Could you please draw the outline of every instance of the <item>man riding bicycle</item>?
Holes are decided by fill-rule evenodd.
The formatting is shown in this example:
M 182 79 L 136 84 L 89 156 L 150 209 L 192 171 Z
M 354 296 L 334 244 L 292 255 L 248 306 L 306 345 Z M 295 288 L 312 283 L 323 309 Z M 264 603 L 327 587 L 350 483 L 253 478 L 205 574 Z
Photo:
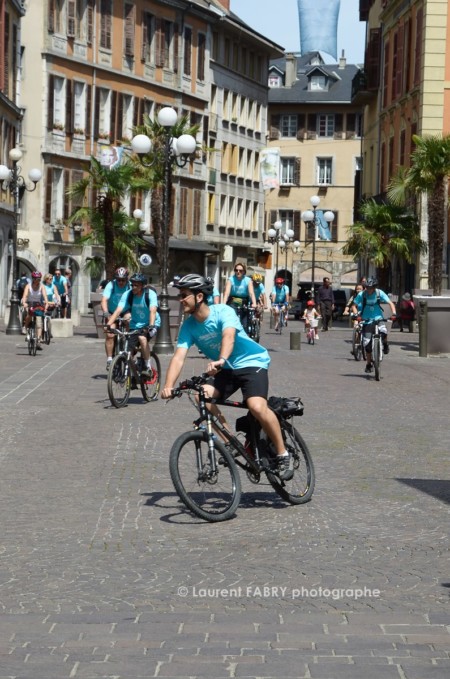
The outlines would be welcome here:
M 188 274 L 173 285 L 180 290 L 180 298 L 185 312 L 188 316 L 181 327 L 176 350 L 169 365 L 165 385 L 161 393 L 162 398 L 169 399 L 183 367 L 189 349 L 194 343 L 210 360 L 206 370 L 213 378 L 213 382 L 204 387 L 208 398 L 221 399 L 228 399 L 237 389 L 241 389 L 246 406 L 258 421 L 264 431 L 272 442 L 277 455 L 276 470 L 282 479 L 287 480 L 291 478 L 293 473 L 293 459 L 286 450 L 277 416 L 267 405 L 268 385 L 268 369 L 270 358 L 267 350 L 247 336 L 235 312 L 228 306 L 223 304 L 208 306 L 206 300 L 212 289 L 212 280 L 197 274 Z M 227 426 L 224 418 L 217 406 L 209 404 L 211 411 Z
M 144 376 L 152 377 L 152 371 L 150 361 L 150 352 L 149 341 L 156 333 L 156 327 L 160 321 L 157 312 L 157 308 L 158 304 L 156 292 L 151 289 L 143 289 L 147 282 L 146 277 L 140 273 L 136 273 L 130 277 L 131 290 L 124 292 L 120 301 L 116 309 L 109 319 L 105 329 L 111 328 L 118 316 L 127 311 L 131 311 L 131 316 L 129 324 L 131 330 L 142 329 L 139 334 L 130 336 L 129 347 L 134 348 L 139 343 L 141 350 L 142 357 L 145 363 L 146 368 L 140 373 Z
M 389 304 L 393 318 L 395 318 L 396 312 L 395 305 L 389 298 L 386 293 L 381 290 L 376 288 L 378 281 L 376 278 L 372 277 L 367 279 L 365 290 L 363 290 L 354 297 L 352 305 L 352 312 L 359 315 L 364 323 L 363 336 L 363 341 L 366 352 L 366 365 L 365 372 L 368 373 L 372 372 L 372 347 L 373 321 L 380 321 L 384 320 L 383 311 L 381 307 L 381 303 Z M 384 323 L 379 325 L 379 330 L 383 343 L 383 349 L 386 356 L 389 352 L 389 347 L 387 339 L 387 329 Z
M 254 292 L 257 308 L 257 313 L 260 317 L 264 309 L 267 309 L 267 301 L 265 289 L 263 282 L 263 276 L 259 273 L 253 273 L 252 278 Z
M 287 319 L 287 311 L 290 298 L 289 289 L 287 285 L 285 285 L 285 280 L 278 276 L 275 280 L 275 285 L 273 288 L 271 293 L 272 311 L 274 317 L 275 331 L 279 330 L 279 319 L 281 310 L 284 310 L 286 321 Z
M 101 307 L 105 318 L 114 313 L 125 291 L 132 290 L 128 280 L 129 276 L 128 270 L 123 267 L 118 267 L 115 272 L 113 281 L 108 282 L 103 291 L 103 295 L 101 301 Z M 107 333 L 105 339 L 105 349 L 107 357 L 107 361 L 106 370 L 109 370 L 112 360 L 114 348 L 114 334 Z M 130 313 L 121 315 L 125 321 L 129 321 L 130 317 Z M 116 325 L 110 323 L 110 327 L 115 328 Z

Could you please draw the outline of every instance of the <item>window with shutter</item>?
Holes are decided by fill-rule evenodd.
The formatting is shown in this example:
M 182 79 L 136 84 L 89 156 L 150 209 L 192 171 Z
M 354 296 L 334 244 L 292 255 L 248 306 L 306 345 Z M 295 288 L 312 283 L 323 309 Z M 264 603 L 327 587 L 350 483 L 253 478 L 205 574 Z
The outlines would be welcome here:
M 73 81 L 69 79 L 66 80 L 65 105 L 66 112 L 65 119 L 65 130 L 67 134 L 72 134 L 74 125 L 73 88 Z
M 47 29 L 49 33 L 54 33 L 55 29 L 55 0 L 48 0 L 47 13 Z
M 92 95 L 92 87 L 88 84 L 86 87 L 86 101 L 85 124 L 85 133 L 86 137 L 90 137 L 91 129 L 91 117 Z
M 66 224 L 71 214 L 70 201 L 67 191 L 71 185 L 70 176 L 70 170 L 65 169 L 63 175 L 63 220 Z
M 53 172 L 52 167 L 47 167 L 46 175 L 45 192 L 45 209 L 44 218 L 46 223 L 50 223 L 52 216 L 52 204 L 53 182 Z
M 200 235 L 201 209 L 201 202 L 202 192 L 196 188 L 193 193 L 193 235 L 198 236 Z
M 94 15 L 94 0 L 87 0 L 87 17 L 86 38 L 88 44 L 92 44 L 93 40 Z
M 319 137 L 333 137 L 335 130 L 335 118 L 334 114 L 320 114 L 318 117 L 318 131 Z
M 156 38 L 156 44 L 155 65 L 158 67 L 164 67 L 164 29 L 163 20 L 157 17 L 155 22 L 156 28 L 155 27 Z
M 300 186 L 300 180 L 301 162 L 301 158 L 297 157 L 296 159 L 295 157 L 294 174 L 294 183 L 296 186 Z
M 124 14 L 124 52 L 126 56 L 130 57 L 134 57 L 135 39 L 135 8 L 134 4 L 125 3 Z
M 179 28 L 176 22 L 173 27 L 173 71 L 178 74 L 179 54 Z

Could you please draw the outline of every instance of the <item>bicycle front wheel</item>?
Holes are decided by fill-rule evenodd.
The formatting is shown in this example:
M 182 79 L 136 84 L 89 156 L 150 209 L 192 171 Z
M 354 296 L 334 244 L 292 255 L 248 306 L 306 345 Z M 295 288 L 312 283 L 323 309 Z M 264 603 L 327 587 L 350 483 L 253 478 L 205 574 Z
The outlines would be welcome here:
M 150 355 L 151 376 L 141 376 L 141 390 L 144 400 L 149 401 L 156 400 L 160 389 L 161 373 L 161 365 L 158 356 L 152 351 Z
M 311 455 L 305 442 L 297 430 L 288 421 L 281 421 L 280 423 L 284 440 L 286 444 L 286 448 L 294 460 L 294 473 L 292 478 L 287 481 L 283 481 L 275 474 L 270 472 L 266 472 L 266 476 L 277 494 L 291 504 L 304 504 L 310 500 L 314 491 L 315 483 L 315 471 Z
M 128 402 L 131 389 L 131 381 L 128 366 L 128 361 L 126 357 L 122 355 L 118 355 L 112 361 L 109 369 L 107 381 L 108 394 L 112 405 L 118 408 L 125 406 Z
M 360 361 L 362 357 L 362 347 L 361 343 L 362 339 L 360 331 L 356 328 L 354 328 L 352 338 L 352 353 L 356 361 Z
M 170 450 L 169 464 L 170 474 L 175 488 L 180 498 L 184 503 L 195 515 L 204 520 L 212 522 L 218 522 L 230 519 L 235 513 L 240 501 L 241 493 L 241 486 L 239 474 L 232 455 L 219 440 L 214 440 L 214 450 L 216 470 L 213 466 L 206 433 L 199 431 L 185 433 L 178 437 Z
M 374 373 L 376 381 L 380 381 L 381 368 L 380 361 L 380 351 L 381 353 L 380 341 L 378 338 L 374 338 L 373 343 L 373 354 L 372 358 L 374 367 Z

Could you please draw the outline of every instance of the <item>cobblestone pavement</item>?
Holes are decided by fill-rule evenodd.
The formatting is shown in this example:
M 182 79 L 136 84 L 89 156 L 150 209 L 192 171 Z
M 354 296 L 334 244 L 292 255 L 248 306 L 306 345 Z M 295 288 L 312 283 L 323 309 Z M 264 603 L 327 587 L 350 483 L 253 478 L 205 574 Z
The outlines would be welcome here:
M 190 428 L 193 412 L 187 399 L 146 404 L 134 391 L 128 407 L 116 411 L 107 400 L 103 346 L 88 325 L 72 338 L 56 340 L 35 357 L 28 357 L 23 339 L 0 332 L 0 507 L 2 527 L 0 538 L 0 679 L 131 679 L 159 677 L 362 679 L 444 679 L 450 675 L 449 564 L 448 540 L 450 495 L 449 358 L 418 358 L 418 335 L 393 332 L 380 383 L 364 375 L 364 366 L 350 356 L 350 330 L 342 325 L 323 335 L 313 348 L 302 342 L 300 351 L 289 351 L 289 333 L 300 330 L 299 322 L 292 323 L 281 338 L 265 327 L 261 340 L 271 351 L 271 393 L 303 396 L 306 414 L 298 423 L 316 461 L 317 487 L 311 503 L 294 508 L 278 499 L 267 484 L 253 486 L 243 477 L 243 500 L 234 519 L 221 524 L 204 524 L 185 510 L 174 492 L 168 472 L 168 451 L 177 434 Z M 187 361 L 186 376 L 200 372 L 205 363 L 194 351 Z

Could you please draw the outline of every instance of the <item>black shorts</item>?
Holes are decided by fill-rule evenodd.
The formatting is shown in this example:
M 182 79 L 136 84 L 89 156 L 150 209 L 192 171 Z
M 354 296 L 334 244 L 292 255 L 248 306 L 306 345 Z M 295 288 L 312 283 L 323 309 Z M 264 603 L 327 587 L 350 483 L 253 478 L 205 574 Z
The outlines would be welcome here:
M 221 400 L 227 399 L 235 392 L 239 389 L 241 389 L 244 401 L 251 397 L 261 397 L 267 400 L 268 392 L 268 371 L 264 368 L 250 367 L 236 370 L 222 369 L 213 379 L 213 387 L 219 391 Z
M 129 338 L 129 342 L 128 345 L 130 349 L 135 349 L 133 348 L 139 347 L 139 337 L 141 336 L 145 336 L 148 340 L 148 332 L 147 328 L 142 328 L 142 329 L 139 333 L 131 335 Z

